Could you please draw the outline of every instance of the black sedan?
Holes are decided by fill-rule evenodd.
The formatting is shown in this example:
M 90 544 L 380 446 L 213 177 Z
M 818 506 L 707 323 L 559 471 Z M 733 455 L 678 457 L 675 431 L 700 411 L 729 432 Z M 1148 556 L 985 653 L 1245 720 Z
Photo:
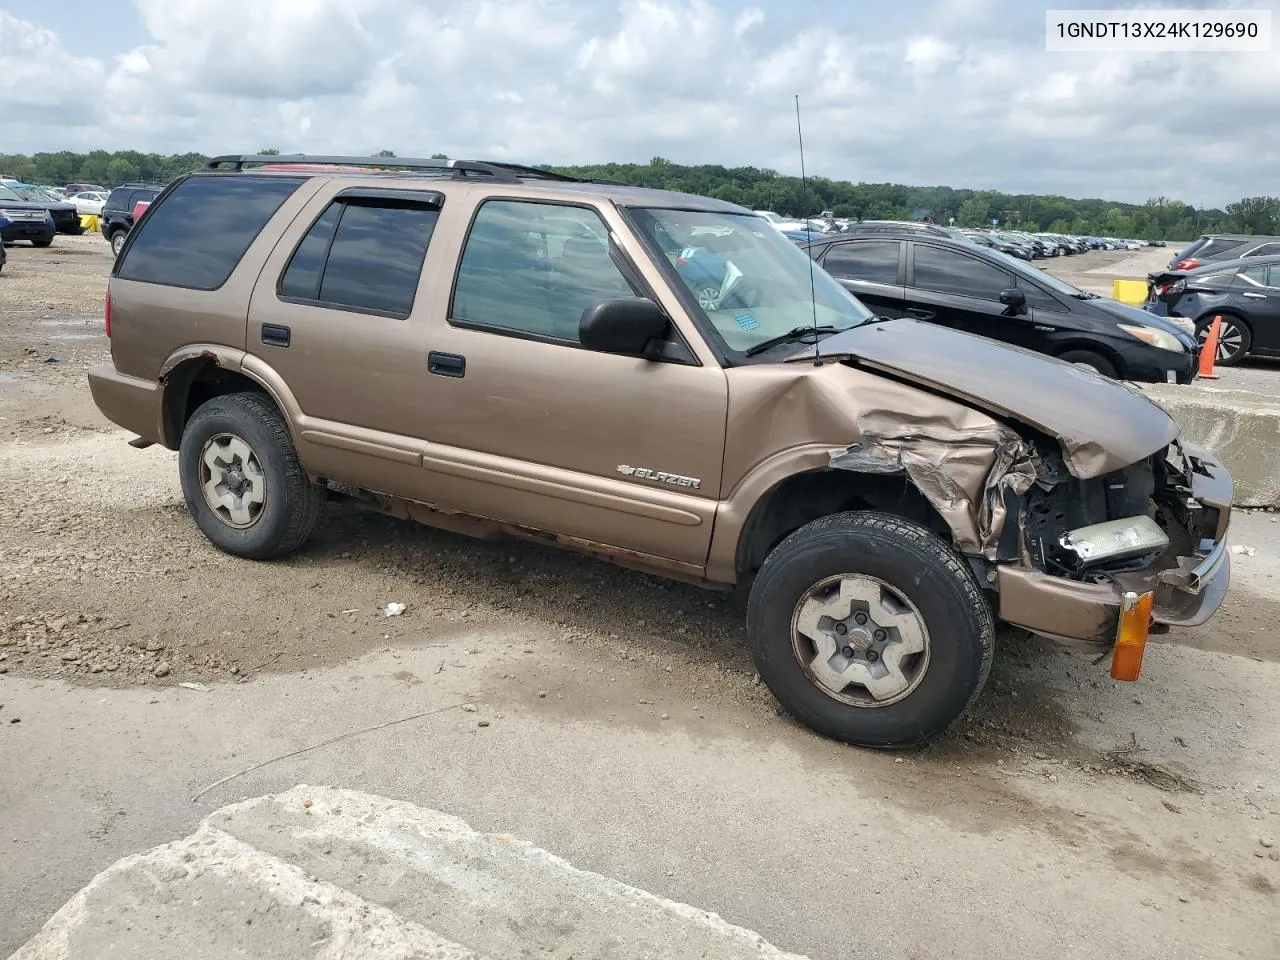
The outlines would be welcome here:
M 1132 381 L 1188 383 L 1195 377 L 1198 348 L 1191 321 L 1156 317 L 1152 313 L 1083 291 L 999 251 L 943 238 L 903 234 L 896 237 L 853 238 L 823 237 L 808 245 L 809 254 L 874 312 L 887 317 L 912 317 L 995 339 L 1086 366 L 1108 376 Z
M 1148 311 L 1157 316 L 1186 318 L 1194 322 L 1199 339 L 1203 342 L 1214 317 L 1221 316 L 1216 363 L 1230 366 L 1249 355 L 1280 357 L 1280 255 L 1250 257 L 1213 263 L 1187 271 L 1163 271 L 1149 275 Z

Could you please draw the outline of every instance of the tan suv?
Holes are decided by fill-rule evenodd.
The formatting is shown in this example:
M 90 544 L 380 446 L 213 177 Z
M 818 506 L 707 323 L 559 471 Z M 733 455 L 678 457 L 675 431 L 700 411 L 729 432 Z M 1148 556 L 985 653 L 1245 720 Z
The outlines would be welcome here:
M 879 748 L 920 742 L 944 730 L 978 695 L 990 666 L 996 618 L 1052 639 L 1112 652 L 1112 676 L 1136 680 L 1148 632 L 1203 622 L 1219 607 L 1230 576 L 1226 542 L 1233 483 L 1220 461 L 1181 440 L 1173 420 L 1136 390 L 1072 365 L 917 320 L 877 318 L 760 217 L 715 199 L 575 179 L 506 164 L 337 158 L 224 157 L 168 186 L 131 232 L 110 277 L 106 320 L 113 362 L 90 372 L 93 398 L 110 420 L 175 451 L 189 513 L 218 548 L 262 560 L 296 549 L 318 524 L 326 499 L 354 496 L 398 516 L 478 536 L 513 534 L 586 551 L 628 566 L 717 588 L 750 587 L 746 636 L 761 676 L 790 713 L 818 732 Z

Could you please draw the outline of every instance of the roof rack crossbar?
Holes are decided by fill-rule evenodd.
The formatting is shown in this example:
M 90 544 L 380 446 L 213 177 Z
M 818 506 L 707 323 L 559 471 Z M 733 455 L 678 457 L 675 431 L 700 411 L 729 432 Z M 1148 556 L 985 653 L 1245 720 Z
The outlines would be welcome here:
M 502 182 L 519 182 L 517 170 L 531 176 L 535 174 L 553 178 L 563 176 L 531 167 L 462 160 L 448 160 L 429 158 L 392 158 L 361 156 L 337 156 L 297 154 L 283 155 L 223 155 L 210 158 L 205 167 L 210 170 L 228 169 L 241 172 L 247 164 L 283 164 L 292 163 L 322 166 L 358 166 L 394 170 L 420 170 L 452 171 L 457 178 L 477 173 Z

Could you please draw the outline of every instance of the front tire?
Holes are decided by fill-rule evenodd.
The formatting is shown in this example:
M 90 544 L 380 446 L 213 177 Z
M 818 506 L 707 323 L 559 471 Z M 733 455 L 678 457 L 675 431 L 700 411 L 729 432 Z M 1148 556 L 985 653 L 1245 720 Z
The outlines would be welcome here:
M 179 451 L 180 480 L 188 511 L 207 538 L 222 551 L 248 559 L 267 560 L 293 551 L 309 538 L 317 526 L 326 497 L 324 488 L 311 482 L 298 459 L 287 425 L 273 403 L 258 393 L 238 393 L 216 397 L 199 406 L 184 429 Z
M 110 244 L 113 254 L 118 257 L 127 237 L 127 231 L 121 230 L 114 231 L 110 238 Z
M 40 240 L 35 240 L 31 241 L 33 247 L 42 248 L 46 248 L 51 246 L 53 239 Z
M 797 720 L 820 734 L 854 745 L 877 748 L 900 748 L 925 742 L 943 733 L 977 698 L 989 673 L 994 645 L 994 625 L 990 610 L 965 562 L 926 528 L 887 514 L 854 511 L 824 517 L 792 533 L 768 555 L 752 586 L 747 613 L 748 644 L 760 676 L 784 708 Z

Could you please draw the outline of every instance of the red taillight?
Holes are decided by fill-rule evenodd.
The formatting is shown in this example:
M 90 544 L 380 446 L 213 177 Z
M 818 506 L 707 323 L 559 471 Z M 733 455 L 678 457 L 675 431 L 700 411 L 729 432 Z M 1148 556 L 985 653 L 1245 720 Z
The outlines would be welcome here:
M 105 336 L 110 339 L 111 333 L 111 316 L 112 304 L 110 291 L 105 294 L 104 319 Z
M 1199 262 L 1190 258 L 1186 258 L 1175 264 L 1175 269 L 1180 270 L 1191 270 L 1200 266 Z

